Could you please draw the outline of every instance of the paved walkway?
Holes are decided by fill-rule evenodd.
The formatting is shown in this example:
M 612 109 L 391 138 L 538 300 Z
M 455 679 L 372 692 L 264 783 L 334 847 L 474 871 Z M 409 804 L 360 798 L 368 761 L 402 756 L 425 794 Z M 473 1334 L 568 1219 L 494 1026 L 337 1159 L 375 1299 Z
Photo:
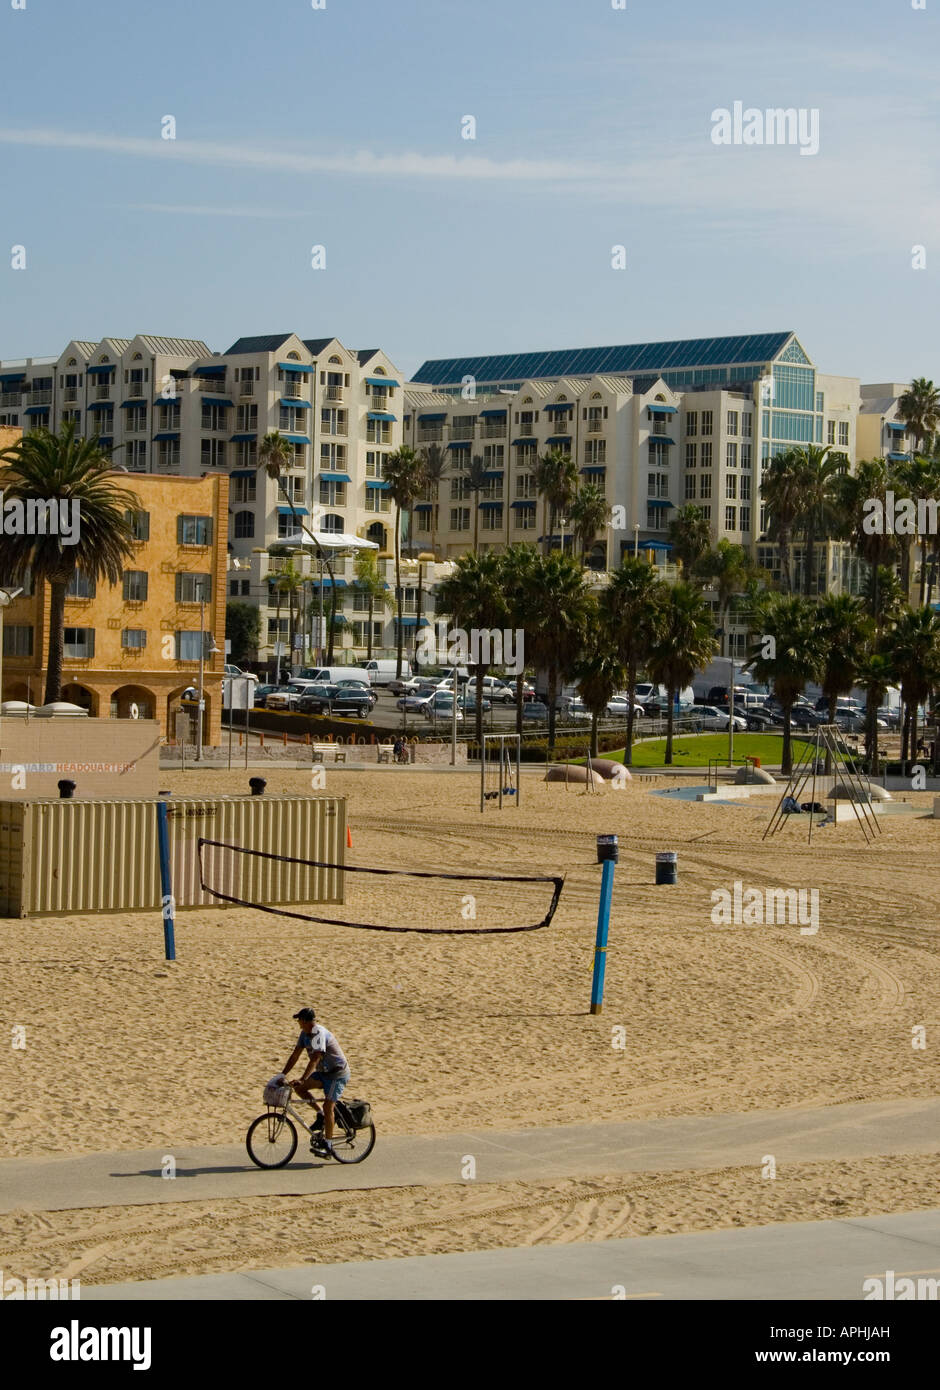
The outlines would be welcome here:
M 782 1224 L 694 1234 L 607 1240 L 602 1242 L 401 1258 L 81 1288 L 82 1300 L 310 1300 L 314 1295 L 331 1300 L 585 1300 L 609 1298 L 699 1300 L 831 1299 L 860 1301 L 865 1297 L 864 1280 L 888 1275 L 936 1278 L 940 1273 L 940 1210 L 869 1218 Z
M 940 1097 L 917 1100 L 846 1104 L 821 1108 L 542 1127 L 506 1132 L 492 1130 L 428 1137 L 379 1136 L 374 1153 L 360 1165 L 345 1166 L 312 1158 L 301 1134 L 296 1157 L 287 1169 L 264 1171 L 253 1167 L 242 1143 L 223 1147 L 204 1147 L 164 1142 L 139 1152 L 99 1153 L 73 1158 L 30 1158 L 0 1161 L 0 1212 L 19 1210 L 42 1211 L 277 1194 L 307 1194 L 338 1190 L 430 1185 L 461 1182 L 464 1160 L 469 1154 L 476 1159 L 476 1181 L 487 1183 L 671 1170 L 709 1170 L 725 1166 L 760 1165 L 764 1154 L 774 1154 L 778 1168 L 787 1163 L 879 1155 L 936 1153 L 940 1131 Z M 161 1176 L 168 1155 L 176 1162 L 176 1178 Z

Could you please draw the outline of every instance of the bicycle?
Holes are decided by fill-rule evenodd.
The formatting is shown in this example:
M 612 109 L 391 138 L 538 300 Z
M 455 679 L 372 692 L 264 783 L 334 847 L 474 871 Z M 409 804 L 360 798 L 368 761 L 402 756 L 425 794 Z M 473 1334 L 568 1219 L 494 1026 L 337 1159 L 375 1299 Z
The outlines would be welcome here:
M 319 1105 L 311 1099 L 300 1103 L 312 1106 L 318 1114 L 309 1125 L 292 1104 L 293 1091 L 289 1084 L 275 1087 L 266 1087 L 263 1095 L 268 1110 L 252 1122 L 246 1134 L 246 1149 L 253 1163 L 263 1169 L 282 1168 L 290 1162 L 296 1152 L 298 1140 L 297 1125 L 309 1134 L 322 1133 L 323 1116 Z M 375 1128 L 368 1103 L 360 1100 L 340 1101 L 334 1103 L 333 1157 L 342 1164 L 359 1163 L 371 1153 L 376 1140 Z

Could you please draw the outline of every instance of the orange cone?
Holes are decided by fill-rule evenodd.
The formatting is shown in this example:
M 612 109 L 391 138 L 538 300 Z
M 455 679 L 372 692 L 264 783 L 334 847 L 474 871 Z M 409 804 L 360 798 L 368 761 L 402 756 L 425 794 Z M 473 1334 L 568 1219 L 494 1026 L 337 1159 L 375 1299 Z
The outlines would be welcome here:
M 347 847 L 352 848 L 351 828 L 347 824 Z

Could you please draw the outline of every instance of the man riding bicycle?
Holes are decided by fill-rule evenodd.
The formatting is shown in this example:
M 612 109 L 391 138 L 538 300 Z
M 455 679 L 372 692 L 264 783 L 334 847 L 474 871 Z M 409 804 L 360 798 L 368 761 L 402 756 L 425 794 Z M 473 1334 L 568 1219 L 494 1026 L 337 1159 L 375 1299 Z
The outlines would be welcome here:
M 301 1032 L 296 1045 L 283 1070 L 284 1077 L 297 1063 L 303 1051 L 308 1053 L 308 1062 L 300 1080 L 288 1082 L 301 1099 L 309 1100 L 309 1090 L 314 1085 L 322 1087 L 324 1092 L 323 1113 L 323 1135 L 314 1134 L 311 1143 L 311 1152 L 326 1157 L 332 1156 L 332 1141 L 334 1129 L 334 1105 L 341 1097 L 350 1079 L 350 1072 L 348 1062 L 334 1035 L 321 1025 L 317 1025 L 313 1008 L 305 1007 L 292 1017 L 301 1023 Z

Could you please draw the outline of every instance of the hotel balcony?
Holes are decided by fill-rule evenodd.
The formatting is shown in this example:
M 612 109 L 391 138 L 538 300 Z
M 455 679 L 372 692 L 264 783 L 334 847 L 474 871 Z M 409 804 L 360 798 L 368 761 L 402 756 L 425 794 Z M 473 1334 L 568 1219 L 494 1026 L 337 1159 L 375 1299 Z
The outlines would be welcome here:
M 239 382 L 238 389 L 238 395 L 241 397 L 254 397 L 255 393 L 255 382 L 250 380 Z
M 51 405 L 52 401 L 52 392 L 49 388 L 44 390 L 24 390 L 23 395 L 23 404 L 40 405 Z
M 112 395 L 112 387 L 110 382 L 104 382 L 97 385 L 95 392 L 95 400 L 110 400 Z
M 336 385 L 328 385 L 325 389 L 325 400 L 333 402 L 342 402 L 344 399 L 344 387 Z
M 507 427 L 505 422 L 497 424 L 490 423 L 484 424 L 481 437 L 485 440 L 498 439 L 505 439 L 507 435 Z
M 0 409 L 4 409 L 19 408 L 22 394 L 18 389 L 16 391 L 0 393 Z
M 443 438 L 443 429 L 440 427 L 432 427 L 418 430 L 417 438 L 419 443 L 442 442 Z
M 474 436 L 474 427 L 465 425 L 456 425 L 451 427 L 450 434 L 451 441 L 462 441 L 473 440 Z
M 387 393 L 377 393 L 373 392 L 369 399 L 369 406 L 373 411 L 384 412 L 390 411 L 389 397 Z
M 226 390 L 225 376 L 221 375 L 207 378 L 200 378 L 198 384 L 200 392 L 204 393 L 223 394 Z
M 79 396 L 77 387 L 65 387 L 63 393 L 63 401 L 65 404 L 78 402 Z
M 519 437 L 534 437 L 535 433 L 535 425 L 531 422 L 523 422 L 518 428 Z

